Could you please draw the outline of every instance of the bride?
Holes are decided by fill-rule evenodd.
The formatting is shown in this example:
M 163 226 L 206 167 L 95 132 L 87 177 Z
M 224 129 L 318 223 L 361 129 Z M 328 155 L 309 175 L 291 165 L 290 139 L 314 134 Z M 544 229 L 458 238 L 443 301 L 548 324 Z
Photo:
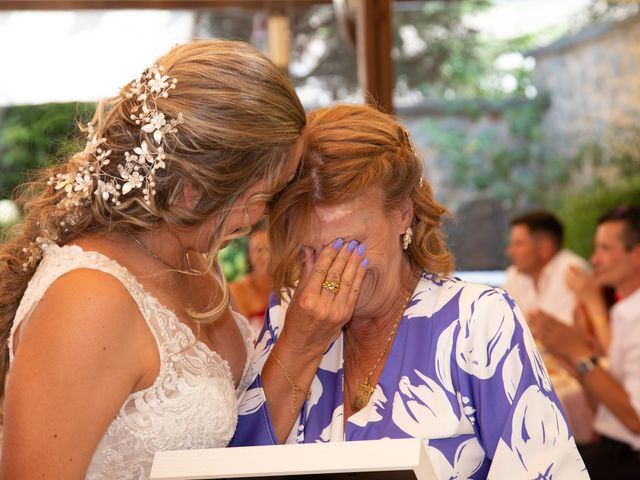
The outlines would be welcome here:
M 24 223 L 12 240 L 0 247 L 0 378 L 4 423 L 0 476 L 4 479 L 48 478 L 135 479 L 148 477 L 154 451 L 225 446 L 235 430 L 238 400 L 253 374 L 248 354 L 252 346 L 247 321 L 229 311 L 226 285 L 216 266 L 217 251 L 231 238 L 245 233 L 263 216 L 267 200 L 293 178 L 300 158 L 300 136 L 305 124 L 305 113 L 289 81 L 266 58 L 246 44 L 228 41 L 199 41 L 175 47 L 124 88 L 119 96 L 100 103 L 87 130 L 86 149 L 47 171 L 23 192 Z

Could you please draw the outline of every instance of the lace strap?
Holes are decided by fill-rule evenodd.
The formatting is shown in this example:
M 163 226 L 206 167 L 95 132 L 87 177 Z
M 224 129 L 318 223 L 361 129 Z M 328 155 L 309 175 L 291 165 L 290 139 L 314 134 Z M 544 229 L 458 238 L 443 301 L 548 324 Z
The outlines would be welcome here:
M 255 364 L 255 349 L 253 339 L 253 333 L 249 321 L 241 314 L 232 309 L 230 310 L 242 335 L 245 343 L 246 359 L 245 365 L 243 369 L 243 375 L 236 390 L 238 398 L 240 398 L 254 379 L 257 373 L 257 368 Z
M 16 312 L 9 338 L 9 357 L 12 362 L 14 354 L 13 349 L 14 337 L 19 326 L 25 325 L 32 311 L 45 294 L 49 287 L 61 276 L 73 270 L 80 269 L 88 269 L 97 270 L 109 274 L 122 283 L 136 303 L 157 342 L 162 359 L 163 353 L 157 330 L 151 321 L 148 314 L 149 310 L 145 304 L 145 299 L 147 295 L 142 286 L 127 269 L 115 261 L 97 252 L 86 251 L 76 245 L 60 246 L 54 244 L 43 246 L 43 258 L 27 287 Z

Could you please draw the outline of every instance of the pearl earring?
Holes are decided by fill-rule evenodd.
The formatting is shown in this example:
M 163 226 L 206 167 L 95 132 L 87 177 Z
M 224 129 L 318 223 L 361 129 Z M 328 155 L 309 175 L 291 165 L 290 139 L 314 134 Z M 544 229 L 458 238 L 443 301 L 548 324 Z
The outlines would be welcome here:
M 404 233 L 402 238 L 403 246 L 403 250 L 407 250 L 409 246 L 412 241 L 412 238 L 414 233 L 411 227 L 409 226 Z

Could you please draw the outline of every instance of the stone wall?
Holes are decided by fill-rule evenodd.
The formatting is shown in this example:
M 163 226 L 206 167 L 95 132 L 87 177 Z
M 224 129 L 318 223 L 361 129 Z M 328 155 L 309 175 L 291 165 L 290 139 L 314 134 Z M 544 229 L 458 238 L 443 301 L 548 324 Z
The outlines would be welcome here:
M 572 37 L 568 37 L 531 53 L 537 61 L 533 79 L 539 91 L 547 91 L 550 96 L 550 106 L 544 118 L 544 133 L 546 147 L 554 154 L 571 157 L 585 147 L 596 144 L 608 150 L 616 136 L 623 131 L 637 126 L 640 119 L 640 14 L 618 22 L 597 26 Z
M 496 101 L 477 99 L 454 102 L 446 101 L 424 101 L 409 107 L 397 107 L 395 114 L 411 133 L 414 144 L 424 164 L 424 178 L 430 182 L 438 199 L 454 211 L 458 211 L 460 207 L 478 196 L 478 192 L 464 187 L 454 177 L 452 169 L 452 159 L 439 147 L 443 134 L 456 137 L 456 143 L 464 144 L 464 155 L 468 157 L 477 157 L 477 163 L 484 164 L 482 156 L 491 153 L 485 145 L 490 144 L 498 148 L 514 147 L 519 141 L 512 134 L 504 116 L 505 111 L 525 103 L 526 99 L 515 98 L 510 100 Z M 484 142 L 485 148 L 478 148 L 479 144 Z
M 495 270 L 504 268 L 508 263 L 504 253 L 507 239 L 509 214 L 499 201 L 489 199 L 455 181 L 451 167 L 452 159 L 439 149 L 436 137 L 444 132 L 457 137 L 466 145 L 464 152 L 475 156 L 473 144 L 483 139 L 503 148 L 515 145 L 518 140 L 513 137 L 503 115 L 504 110 L 527 100 L 514 99 L 500 102 L 490 102 L 482 100 L 473 100 L 458 102 L 426 101 L 408 108 L 396 107 L 396 114 L 411 133 L 414 145 L 424 164 L 423 177 L 432 185 L 436 199 L 451 211 L 453 217 L 446 221 L 447 241 L 456 258 L 456 265 L 459 270 Z M 477 162 L 482 163 L 483 159 L 479 157 Z

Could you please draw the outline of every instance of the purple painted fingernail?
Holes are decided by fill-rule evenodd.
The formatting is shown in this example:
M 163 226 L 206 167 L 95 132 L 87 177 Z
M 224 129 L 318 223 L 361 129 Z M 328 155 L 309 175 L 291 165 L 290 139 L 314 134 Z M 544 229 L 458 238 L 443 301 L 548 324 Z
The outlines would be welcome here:
M 356 247 L 358 244 L 358 242 L 354 240 L 352 240 L 348 245 L 347 249 L 348 249 L 349 252 L 353 252 L 353 251 Z
M 369 263 L 369 259 L 368 258 L 364 258 L 364 259 L 361 263 L 361 267 L 364 268 L 366 268 L 367 267 Z
M 344 243 L 344 240 L 340 238 L 339 238 L 335 240 L 332 245 L 335 249 L 340 249 Z
M 357 250 L 357 252 L 358 256 L 362 256 L 365 251 L 366 247 L 364 243 L 362 245 L 361 243 Z

